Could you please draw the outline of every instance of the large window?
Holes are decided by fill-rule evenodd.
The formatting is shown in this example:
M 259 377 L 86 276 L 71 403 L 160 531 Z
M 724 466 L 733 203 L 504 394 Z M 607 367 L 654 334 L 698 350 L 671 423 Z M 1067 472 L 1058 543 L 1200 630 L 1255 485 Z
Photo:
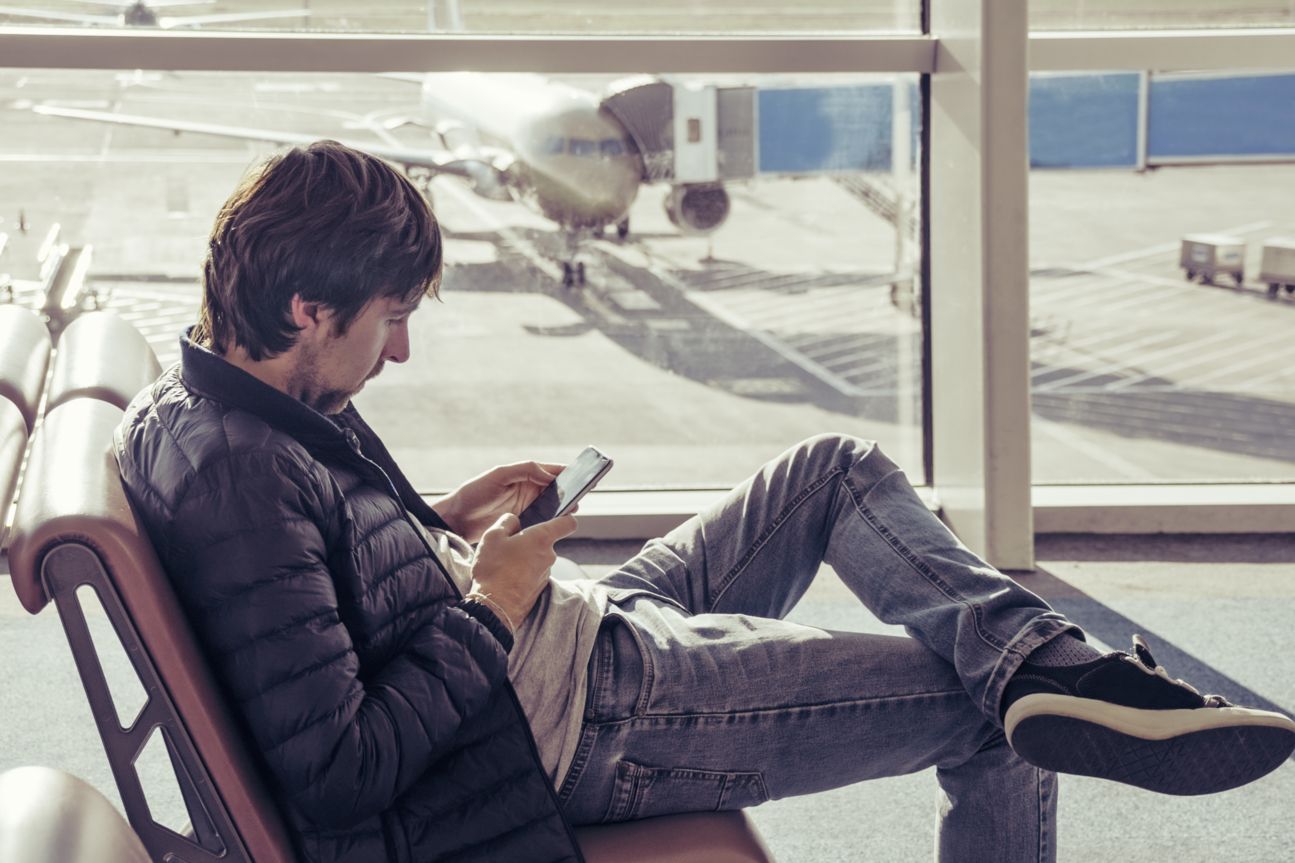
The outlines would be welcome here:
M 433 158 L 472 160 L 503 187 L 410 169 L 427 191 L 447 235 L 443 303 L 427 303 L 413 321 L 413 358 L 371 382 L 357 401 L 419 487 L 434 493 L 490 465 L 527 458 L 565 461 L 591 441 L 617 458 L 607 488 L 727 488 L 796 440 L 829 429 L 877 439 L 922 482 L 921 330 L 917 296 L 917 90 L 914 76 L 757 76 L 690 78 L 446 74 L 389 78 L 372 75 L 10 70 L 0 72 L 3 223 L 12 238 L 8 268 L 21 279 L 20 301 L 37 292 L 37 249 L 56 222 L 66 243 L 93 246 L 92 280 L 105 302 L 145 330 L 165 364 L 177 358 L 177 332 L 195 317 L 201 261 L 213 216 L 247 166 L 275 150 L 275 144 L 243 138 L 247 130 L 342 139 Z M 675 88 L 714 111 L 721 138 L 718 179 L 692 183 L 673 162 L 671 93 Z M 601 196 L 629 203 L 626 219 L 593 231 L 571 224 Z M 228 134 L 173 133 L 189 123 Z
M 1094 73 L 1035 76 L 1032 92 L 1031 281 L 1034 476 L 1036 483 L 1295 480 L 1295 376 L 1288 371 L 1295 356 L 1295 301 L 1295 228 L 1286 191 L 1295 177 L 1295 74 L 1221 71 L 1204 73 Z

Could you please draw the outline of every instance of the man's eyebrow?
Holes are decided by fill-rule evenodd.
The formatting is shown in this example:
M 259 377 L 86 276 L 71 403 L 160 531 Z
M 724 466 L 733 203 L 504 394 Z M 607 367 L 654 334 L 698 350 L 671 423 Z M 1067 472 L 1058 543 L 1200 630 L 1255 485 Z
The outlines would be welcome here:
M 396 307 L 393 311 L 396 315 L 400 315 L 411 314 L 419 308 L 421 304 L 421 297 L 411 303 L 405 303 Z

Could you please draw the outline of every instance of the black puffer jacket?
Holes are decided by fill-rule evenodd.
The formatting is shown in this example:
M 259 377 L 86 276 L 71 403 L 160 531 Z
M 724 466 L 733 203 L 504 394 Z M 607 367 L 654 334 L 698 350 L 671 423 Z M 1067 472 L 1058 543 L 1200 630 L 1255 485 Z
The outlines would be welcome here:
M 581 859 L 506 675 L 510 635 L 488 608 L 461 598 L 411 519 L 442 527 L 353 408 L 331 419 L 257 380 L 183 338 L 182 361 L 134 400 L 117 434 L 117 448 L 123 479 L 231 704 L 245 724 L 305 858 L 312 861 L 572 861 Z

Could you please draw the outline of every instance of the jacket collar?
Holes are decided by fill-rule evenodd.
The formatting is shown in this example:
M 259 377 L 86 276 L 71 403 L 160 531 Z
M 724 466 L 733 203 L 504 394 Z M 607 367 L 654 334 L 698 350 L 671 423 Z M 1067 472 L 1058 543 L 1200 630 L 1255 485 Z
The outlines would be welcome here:
M 193 342 L 190 337 L 190 329 L 181 334 L 180 374 L 185 387 L 191 392 L 255 415 L 295 438 L 317 457 L 326 453 L 331 457 L 355 458 L 380 468 L 401 501 L 422 523 L 443 528 L 448 527 L 423 499 L 400 469 L 378 437 L 350 402 L 334 419 L 325 415 L 235 366 L 212 351 Z M 362 453 L 355 452 L 347 438 L 349 433 L 354 434 Z
M 190 337 L 190 329 L 181 334 L 180 374 L 185 385 L 190 391 L 232 407 L 252 413 L 289 434 L 310 448 L 312 444 L 347 444 L 342 429 L 332 419 L 232 364 L 212 351 L 193 342 Z M 347 411 L 355 410 L 348 404 Z

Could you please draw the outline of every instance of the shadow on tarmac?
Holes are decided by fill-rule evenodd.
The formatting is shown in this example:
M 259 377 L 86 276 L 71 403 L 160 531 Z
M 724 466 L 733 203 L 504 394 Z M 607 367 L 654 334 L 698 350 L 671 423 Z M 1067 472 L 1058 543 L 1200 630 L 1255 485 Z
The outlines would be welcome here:
M 528 333 L 557 337 L 572 337 L 596 330 L 635 356 L 673 374 L 747 399 L 809 404 L 853 418 L 892 423 L 900 421 L 898 398 L 898 337 L 886 334 L 849 334 L 844 349 L 858 353 L 866 378 L 866 394 L 843 393 L 745 331 L 726 323 L 688 301 L 678 290 L 650 273 L 605 255 L 598 255 L 591 282 L 601 270 L 625 290 L 604 290 L 596 284 L 568 289 L 492 232 L 455 232 L 454 238 L 492 242 L 499 250 L 499 259 L 489 262 L 448 263 L 445 280 L 447 290 L 544 294 L 568 307 L 582 318 L 582 323 L 559 327 L 525 326 Z M 761 276 L 785 290 L 790 278 L 805 282 L 805 288 L 873 281 L 876 274 L 798 274 L 760 273 L 747 268 L 744 277 Z M 543 253 L 554 251 L 552 232 L 518 230 L 519 234 Z M 793 344 L 798 338 L 823 339 L 822 333 L 779 333 L 779 338 Z M 618 305 L 619 297 L 631 296 L 642 304 Z
M 1126 437 L 1152 439 L 1261 458 L 1295 462 L 1295 404 L 1238 393 L 1180 389 L 1170 379 L 1151 377 L 1128 386 L 1126 379 L 1114 374 L 1093 374 L 1084 378 L 1082 391 L 1035 391 L 1032 395 L 1033 412 L 1051 421 L 1094 427 Z M 1088 375 L 1085 370 L 1032 363 L 1032 378 L 1036 384 L 1051 379 Z M 1104 389 L 1115 384 L 1122 384 L 1121 389 Z

